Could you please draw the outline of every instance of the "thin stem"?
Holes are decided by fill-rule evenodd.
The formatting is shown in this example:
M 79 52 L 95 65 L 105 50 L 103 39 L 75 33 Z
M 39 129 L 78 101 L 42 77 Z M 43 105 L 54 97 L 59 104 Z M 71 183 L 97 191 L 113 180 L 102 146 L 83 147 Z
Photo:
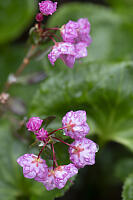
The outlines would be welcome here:
M 29 63 L 31 58 L 33 55 L 33 53 L 35 49 L 37 46 L 36 45 L 32 45 L 27 54 L 23 60 L 21 64 L 17 70 L 15 74 L 15 77 L 21 76 L 20 75 L 22 72 L 26 67 Z M 4 91 L 7 91 L 13 83 L 7 81 L 5 85 Z
M 56 27 L 54 28 L 47 28 L 44 30 L 59 30 L 61 29 Z
M 55 164 L 57 168 L 58 166 L 58 164 L 56 158 L 54 147 L 53 143 L 50 145 L 52 146 L 53 154 L 53 170 L 55 168 Z
M 18 69 L 15 74 L 16 77 L 20 75 L 21 73 L 29 63 L 30 62 L 30 58 L 33 56 L 33 52 L 36 47 L 35 45 L 32 45 L 27 54 L 25 58 L 24 58 L 22 63 Z
M 41 22 L 38 22 L 38 29 L 42 28 L 41 27 Z
M 66 144 L 66 145 L 71 147 L 75 149 L 76 150 L 78 149 L 74 146 L 73 146 L 70 144 L 58 138 L 54 137 L 51 137 L 59 141 L 64 144 Z
M 38 155 L 38 160 L 40 156 L 45 147 L 48 143 L 49 139 L 44 145 L 40 151 Z
M 49 38 L 56 44 L 57 43 L 54 38 L 48 35 Z
M 57 129 L 48 134 L 48 136 L 49 136 L 58 131 L 64 129 L 68 127 L 63 127 L 58 129 Z
M 72 145 L 58 138 L 55 137 L 51 137 L 61 142 L 62 143 L 66 144 L 66 145 L 70 146 Z
M 53 33 L 48 33 L 50 34 L 45 36 L 52 36 L 56 37 L 60 42 L 61 40 L 61 38 L 55 34 Z

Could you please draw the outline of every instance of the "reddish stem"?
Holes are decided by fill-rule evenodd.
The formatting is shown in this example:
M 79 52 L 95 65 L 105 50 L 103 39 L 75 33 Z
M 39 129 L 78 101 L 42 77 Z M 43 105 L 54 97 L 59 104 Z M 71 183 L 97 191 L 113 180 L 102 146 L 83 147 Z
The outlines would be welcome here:
M 45 147 L 48 143 L 49 139 L 44 145 L 40 151 L 38 155 L 38 160 L 40 156 Z
M 64 129 L 68 127 L 63 127 L 58 129 L 57 129 L 48 134 L 48 136 L 49 136 L 58 131 Z
M 61 142 L 62 143 L 66 144 L 66 145 L 70 146 L 72 145 L 58 138 L 55 137 L 51 137 Z
M 38 29 L 42 28 L 41 27 L 41 22 L 38 22 Z
M 57 43 L 54 38 L 48 35 L 49 38 L 56 44 Z
M 53 36 L 57 38 L 57 39 L 61 41 L 61 38 L 57 36 L 57 35 L 53 33 L 48 33 L 51 34 L 47 36 Z
M 57 30 L 61 29 L 56 27 L 54 28 L 47 28 L 44 30 Z
M 51 147 L 52 145 L 53 155 L 53 170 L 55 168 L 55 164 L 57 168 L 58 166 L 55 153 L 54 146 L 52 142 Z
M 74 146 L 73 146 L 70 144 L 58 138 L 54 137 L 51 137 L 61 142 L 62 143 L 67 145 L 75 149 L 76 150 L 78 149 Z

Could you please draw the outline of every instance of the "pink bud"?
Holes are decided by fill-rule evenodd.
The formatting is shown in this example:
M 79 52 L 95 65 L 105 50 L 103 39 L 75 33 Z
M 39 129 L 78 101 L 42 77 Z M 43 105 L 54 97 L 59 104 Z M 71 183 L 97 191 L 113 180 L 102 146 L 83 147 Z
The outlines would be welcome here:
M 39 7 L 40 11 L 43 15 L 51 15 L 56 11 L 57 3 L 58 2 L 54 2 L 54 4 L 52 1 L 48 0 L 44 1 L 42 1 L 39 3 Z
M 47 129 L 46 131 L 43 127 L 42 129 L 41 129 L 37 132 L 35 134 L 37 139 L 41 141 L 45 141 L 47 139 L 48 135 Z
M 31 118 L 30 118 L 26 125 L 26 126 L 28 129 L 28 131 L 32 131 L 33 132 L 38 131 L 42 124 L 43 120 L 42 120 L 38 117 L 33 117 Z
M 39 22 L 43 21 L 43 14 L 42 13 L 38 13 L 36 16 L 36 21 Z

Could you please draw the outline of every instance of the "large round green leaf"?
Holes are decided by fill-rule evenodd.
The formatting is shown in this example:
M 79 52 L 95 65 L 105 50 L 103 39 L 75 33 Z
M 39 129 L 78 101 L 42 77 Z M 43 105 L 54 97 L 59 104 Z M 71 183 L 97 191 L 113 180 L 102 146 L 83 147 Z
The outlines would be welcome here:
M 21 34 L 23 33 L 23 31 L 28 24 L 31 20 L 34 14 L 35 8 L 35 1 L 33 0 L 12 0 L 14 1 L 10 0 L 3 1 L 1 0 L 0 3 L 0 39 L 0 43 L 4 43 L 17 37 Z
M 101 64 L 87 63 L 89 64 L 76 65 L 73 70 L 69 69 L 61 72 L 55 75 L 44 82 L 41 86 L 34 98 L 31 109 L 31 114 L 34 115 L 43 115 L 41 116 L 55 115 L 59 117 L 60 127 L 61 125 L 61 119 L 67 111 L 74 110 L 82 109 L 87 111 L 88 118 L 88 122 L 91 127 L 92 132 L 96 133 L 100 135 L 101 140 L 105 141 L 112 140 L 118 142 L 127 146 L 133 151 L 133 86 L 133 62 L 121 62 L 123 63 L 109 64 Z

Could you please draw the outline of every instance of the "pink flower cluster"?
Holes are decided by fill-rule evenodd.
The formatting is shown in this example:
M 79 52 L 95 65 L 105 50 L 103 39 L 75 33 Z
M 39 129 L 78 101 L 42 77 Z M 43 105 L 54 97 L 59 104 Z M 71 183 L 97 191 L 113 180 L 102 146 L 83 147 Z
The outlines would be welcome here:
M 92 40 L 90 35 L 90 24 L 87 18 L 82 18 L 75 22 L 70 20 L 69 22 L 61 27 L 60 32 L 63 40 L 64 41 L 55 43 L 52 50 L 49 54 L 48 57 L 52 65 L 54 65 L 54 63 L 57 59 L 58 58 L 62 59 L 64 62 L 68 67 L 72 68 L 75 62 L 75 60 L 87 56 L 87 47 L 91 44 Z
M 39 182 L 43 183 L 47 190 L 52 190 L 56 188 L 60 189 L 64 187 L 68 180 L 73 176 L 77 174 L 79 169 L 87 165 L 91 165 L 95 164 L 95 153 L 98 151 L 97 146 L 94 142 L 90 140 L 85 137 L 88 133 L 90 129 L 86 121 L 86 112 L 81 110 L 75 112 L 71 111 L 69 112 L 63 117 L 62 122 L 63 127 L 53 131 L 49 133 L 45 129 L 41 127 L 44 121 L 38 117 L 34 117 L 30 118 L 26 125 L 28 130 L 33 132 L 35 135 L 37 140 L 43 142 L 43 146 L 38 155 L 30 154 L 25 154 L 21 156 L 17 159 L 18 164 L 23 168 L 23 173 L 25 178 L 34 179 Z M 55 150 L 54 149 L 54 145 L 57 140 L 69 146 L 70 159 L 72 162 L 71 164 L 58 166 L 56 158 Z M 47 144 L 51 144 L 53 155 L 53 167 L 48 167 L 45 160 L 43 160 L 40 156 Z M 75 140 L 71 145 L 62 140 L 56 137 L 51 136 L 57 131 L 64 129 L 65 134 Z
M 87 47 L 91 44 L 92 40 L 90 34 L 90 24 L 87 18 L 80 18 L 77 22 L 73 21 L 70 20 L 67 24 L 65 24 L 60 28 L 55 27 L 53 28 L 44 28 L 40 25 L 43 20 L 44 15 L 49 16 L 47 15 L 52 15 L 56 10 L 57 6 L 57 2 L 53 2 L 49 0 L 44 0 L 46 1 L 41 1 L 39 4 L 39 8 L 40 12 L 36 16 L 36 20 L 38 23 L 38 31 L 36 32 L 40 32 L 40 36 L 42 36 L 43 40 L 46 36 L 47 37 L 53 41 L 55 45 L 52 47 L 52 51 L 48 54 L 48 58 L 53 66 L 55 62 L 59 57 L 68 67 L 73 68 L 74 64 L 76 60 L 87 56 Z M 60 31 L 60 36 L 61 34 L 62 39 L 56 35 L 53 31 Z M 55 41 L 54 37 L 59 39 L 61 41 L 57 42 Z
M 71 137 L 71 138 L 76 140 L 70 145 L 69 149 L 70 159 L 74 164 L 77 168 L 82 168 L 86 165 L 91 165 L 95 164 L 95 153 L 98 151 L 96 143 L 84 137 L 88 134 L 88 133 L 90 129 L 87 123 L 86 122 L 86 112 L 81 110 L 79 111 L 74 112 L 72 111 L 68 112 L 63 118 L 62 123 L 65 128 L 64 130 L 66 135 Z

